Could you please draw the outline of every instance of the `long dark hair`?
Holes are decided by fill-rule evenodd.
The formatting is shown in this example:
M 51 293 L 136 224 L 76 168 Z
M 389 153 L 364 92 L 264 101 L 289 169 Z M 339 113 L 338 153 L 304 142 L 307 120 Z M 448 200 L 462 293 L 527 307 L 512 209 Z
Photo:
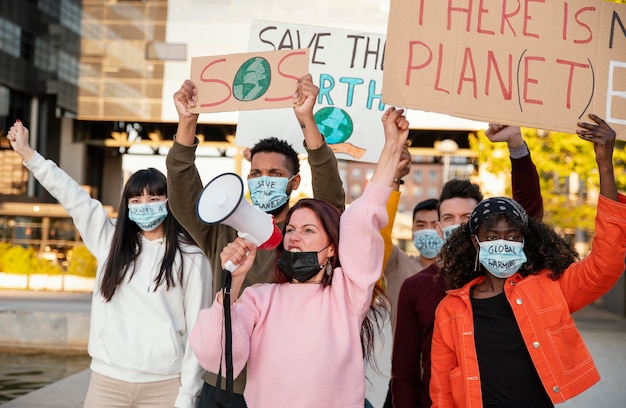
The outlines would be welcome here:
M 519 227 L 524 237 L 524 250 L 527 260 L 520 268 L 519 273 L 524 277 L 538 273 L 545 269 L 550 271 L 549 275 L 551 279 L 558 280 L 569 266 L 580 258 L 578 253 L 550 227 L 529 217 L 527 226 L 523 225 L 518 218 L 508 216 L 504 214 L 496 214 L 486 219 L 483 224 L 493 226 L 500 220 L 504 219 L 512 226 Z M 485 268 L 479 264 L 475 269 L 477 252 L 472 242 L 469 225 L 465 223 L 452 233 L 443 246 L 440 256 L 442 261 L 441 274 L 445 277 L 447 289 L 454 289 L 459 288 L 475 278 L 486 274 Z
M 141 230 L 138 225 L 129 219 L 128 212 L 128 200 L 133 197 L 142 196 L 146 190 L 150 195 L 167 195 L 167 183 L 165 175 L 155 168 L 148 168 L 134 173 L 125 184 L 120 201 L 118 216 L 108 258 L 107 258 L 100 287 L 101 294 L 107 302 L 111 300 L 118 286 L 123 283 L 127 272 L 131 266 L 134 274 L 137 259 L 142 250 L 141 241 Z M 193 240 L 173 216 L 169 213 L 163 222 L 165 243 L 165 252 L 159 268 L 159 272 L 154 280 L 155 285 L 153 291 L 165 281 L 168 289 L 175 286 L 173 266 L 175 262 L 177 251 L 183 252 L 180 243 L 194 244 Z M 181 255 L 180 264 L 177 273 L 178 281 L 182 284 L 183 259 Z
M 321 284 L 325 287 L 331 285 L 335 268 L 341 266 L 339 255 L 340 220 L 341 214 L 340 210 L 330 203 L 323 200 L 315 199 L 305 198 L 300 200 L 290 208 L 286 216 L 285 225 L 282 232 L 284 237 L 286 227 L 289 223 L 292 215 L 297 209 L 307 208 L 313 211 L 321 222 L 322 226 L 328 237 L 329 243 L 335 248 L 335 254 L 331 259 L 332 270 L 330 274 L 324 273 Z M 370 362 L 373 356 L 376 330 L 376 328 L 381 329 L 384 317 L 388 312 L 389 302 L 384 290 L 378 281 L 373 289 L 372 300 L 368 313 L 361 326 L 360 336 L 363 355 L 366 361 Z M 291 280 L 278 266 L 275 270 L 274 282 L 283 283 L 291 282 Z M 282 241 L 281 244 L 277 249 L 277 255 L 279 258 L 284 250 Z

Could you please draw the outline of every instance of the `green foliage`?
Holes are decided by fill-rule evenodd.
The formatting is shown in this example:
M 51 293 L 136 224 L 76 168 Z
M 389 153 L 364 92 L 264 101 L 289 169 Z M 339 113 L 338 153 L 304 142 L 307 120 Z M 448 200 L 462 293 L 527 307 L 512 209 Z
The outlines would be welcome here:
M 36 253 L 33 261 L 35 266 L 33 273 L 49 275 L 54 275 L 63 274 L 63 268 L 58 264 L 52 263 L 45 259 L 38 257 Z
M 574 134 L 540 131 L 522 128 L 522 132 L 540 176 L 541 189 L 544 202 L 544 221 L 555 228 L 570 229 L 580 228 L 589 231 L 593 231 L 599 185 L 599 180 L 596 161 L 592 143 L 583 140 Z M 470 148 L 478 153 L 477 161 L 481 168 L 495 174 L 506 174 L 508 178 L 508 189 L 507 194 L 511 194 L 510 185 L 510 162 L 506 143 L 491 143 L 482 131 L 470 136 Z M 626 190 L 626 174 L 623 170 L 626 162 L 626 154 L 623 141 L 615 141 L 614 162 L 618 190 Z M 577 173 L 580 188 L 578 194 L 570 194 L 570 179 L 573 173 Z
M 3 261 L 4 259 L 4 255 L 11 247 L 10 243 L 0 242 L 0 271 L 3 271 L 4 269 L 4 265 Z
M 87 277 L 96 277 L 97 261 L 96 259 L 84 245 L 78 245 L 67 253 L 68 264 L 67 271 L 68 274 Z
M 6 243 L 0 243 L 0 271 L 6 273 L 31 275 L 36 274 L 56 275 L 64 273 L 62 267 L 47 260 L 39 257 L 38 251 L 31 247 L 25 248 L 21 246 L 12 246 Z M 68 259 L 71 257 L 66 273 L 86 277 L 95 277 L 97 264 L 95 259 L 83 245 L 79 245 L 72 250 L 68 252 Z
M 21 246 L 13 246 L 4 252 L 2 258 L 3 272 L 15 274 L 31 274 L 35 271 L 37 264 L 36 260 L 38 259 L 35 252 L 32 248 L 25 248 Z

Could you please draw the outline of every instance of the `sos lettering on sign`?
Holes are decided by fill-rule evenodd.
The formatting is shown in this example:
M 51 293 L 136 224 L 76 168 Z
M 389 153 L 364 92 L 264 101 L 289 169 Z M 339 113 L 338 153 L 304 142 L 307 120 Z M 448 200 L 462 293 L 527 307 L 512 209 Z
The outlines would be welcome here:
M 295 49 L 278 51 L 243 53 L 214 56 L 193 57 L 191 63 L 191 74 L 190 78 L 197 88 L 198 92 L 198 101 L 196 107 L 190 111 L 194 113 L 205 113 L 278 108 L 293 107 L 292 94 L 296 89 L 298 79 L 308 73 L 309 59 L 308 49 Z

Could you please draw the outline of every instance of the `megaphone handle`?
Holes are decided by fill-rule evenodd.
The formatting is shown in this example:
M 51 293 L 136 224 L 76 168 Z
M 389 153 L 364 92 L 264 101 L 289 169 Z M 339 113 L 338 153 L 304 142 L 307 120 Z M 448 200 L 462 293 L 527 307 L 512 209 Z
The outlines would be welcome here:
M 237 267 L 230 261 L 226 261 L 222 276 L 222 287 L 224 299 L 224 326 L 225 348 L 224 353 L 226 373 L 226 391 L 224 396 L 221 388 L 222 356 L 220 356 L 220 361 L 218 373 L 218 377 L 216 387 L 216 404 L 221 408 L 231 406 L 233 395 L 233 388 L 234 380 L 232 354 L 232 325 L 230 305 L 231 286 L 232 282 L 231 271 L 225 270 L 228 263 L 232 266 L 234 266 L 233 270 Z
M 227 260 L 224 265 L 224 269 L 230 272 L 231 273 L 233 273 L 239 266 L 238 264 L 234 264 L 232 261 L 228 260 Z

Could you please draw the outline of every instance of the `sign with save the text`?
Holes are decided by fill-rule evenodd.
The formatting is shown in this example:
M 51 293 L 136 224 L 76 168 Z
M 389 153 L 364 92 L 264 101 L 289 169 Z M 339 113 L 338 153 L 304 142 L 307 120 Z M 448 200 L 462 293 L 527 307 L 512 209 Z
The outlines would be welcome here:
M 593 113 L 603 118 L 615 129 L 620 139 L 626 139 L 626 5 L 594 0 L 391 0 L 387 37 L 386 60 L 383 87 L 383 99 L 386 103 L 484 121 L 510 124 L 573 133 L 578 121 L 592 122 L 587 115 Z
M 314 110 L 317 126 L 338 158 L 371 162 L 377 161 L 384 142 L 383 128 L 381 118 L 387 106 L 382 101 L 382 83 L 385 60 L 385 35 L 374 33 L 291 23 L 256 20 L 251 25 L 249 44 L 250 51 L 283 50 L 309 48 L 309 68 L 313 81 L 320 89 Z M 273 136 L 289 141 L 299 152 L 304 153 L 302 132 L 292 108 L 240 112 L 237 128 L 236 144 L 243 146 L 252 146 L 260 139 Z M 471 130 L 483 128 L 484 123 L 421 111 L 410 111 L 406 114 L 413 128 Z
M 197 106 L 190 111 L 196 113 L 236 111 L 252 109 L 266 109 L 292 107 L 292 95 L 299 78 L 308 72 L 309 57 L 307 49 L 292 49 L 272 52 L 245 53 L 213 56 L 194 57 L 191 61 L 191 80 L 197 88 L 198 96 Z
M 309 68 L 313 81 L 320 89 L 314 112 L 316 123 L 329 145 L 340 158 L 376 162 L 384 142 L 383 129 L 381 119 L 385 106 L 382 101 L 382 73 L 384 58 L 385 36 L 381 34 L 367 33 L 315 26 L 255 20 L 251 26 L 249 51 L 284 50 L 302 48 L 309 48 Z M 300 152 L 304 152 L 302 141 L 303 135 L 292 108 L 269 111 L 252 111 L 240 112 L 238 122 L 236 144 L 250 147 L 261 138 L 273 136 L 289 141 Z

